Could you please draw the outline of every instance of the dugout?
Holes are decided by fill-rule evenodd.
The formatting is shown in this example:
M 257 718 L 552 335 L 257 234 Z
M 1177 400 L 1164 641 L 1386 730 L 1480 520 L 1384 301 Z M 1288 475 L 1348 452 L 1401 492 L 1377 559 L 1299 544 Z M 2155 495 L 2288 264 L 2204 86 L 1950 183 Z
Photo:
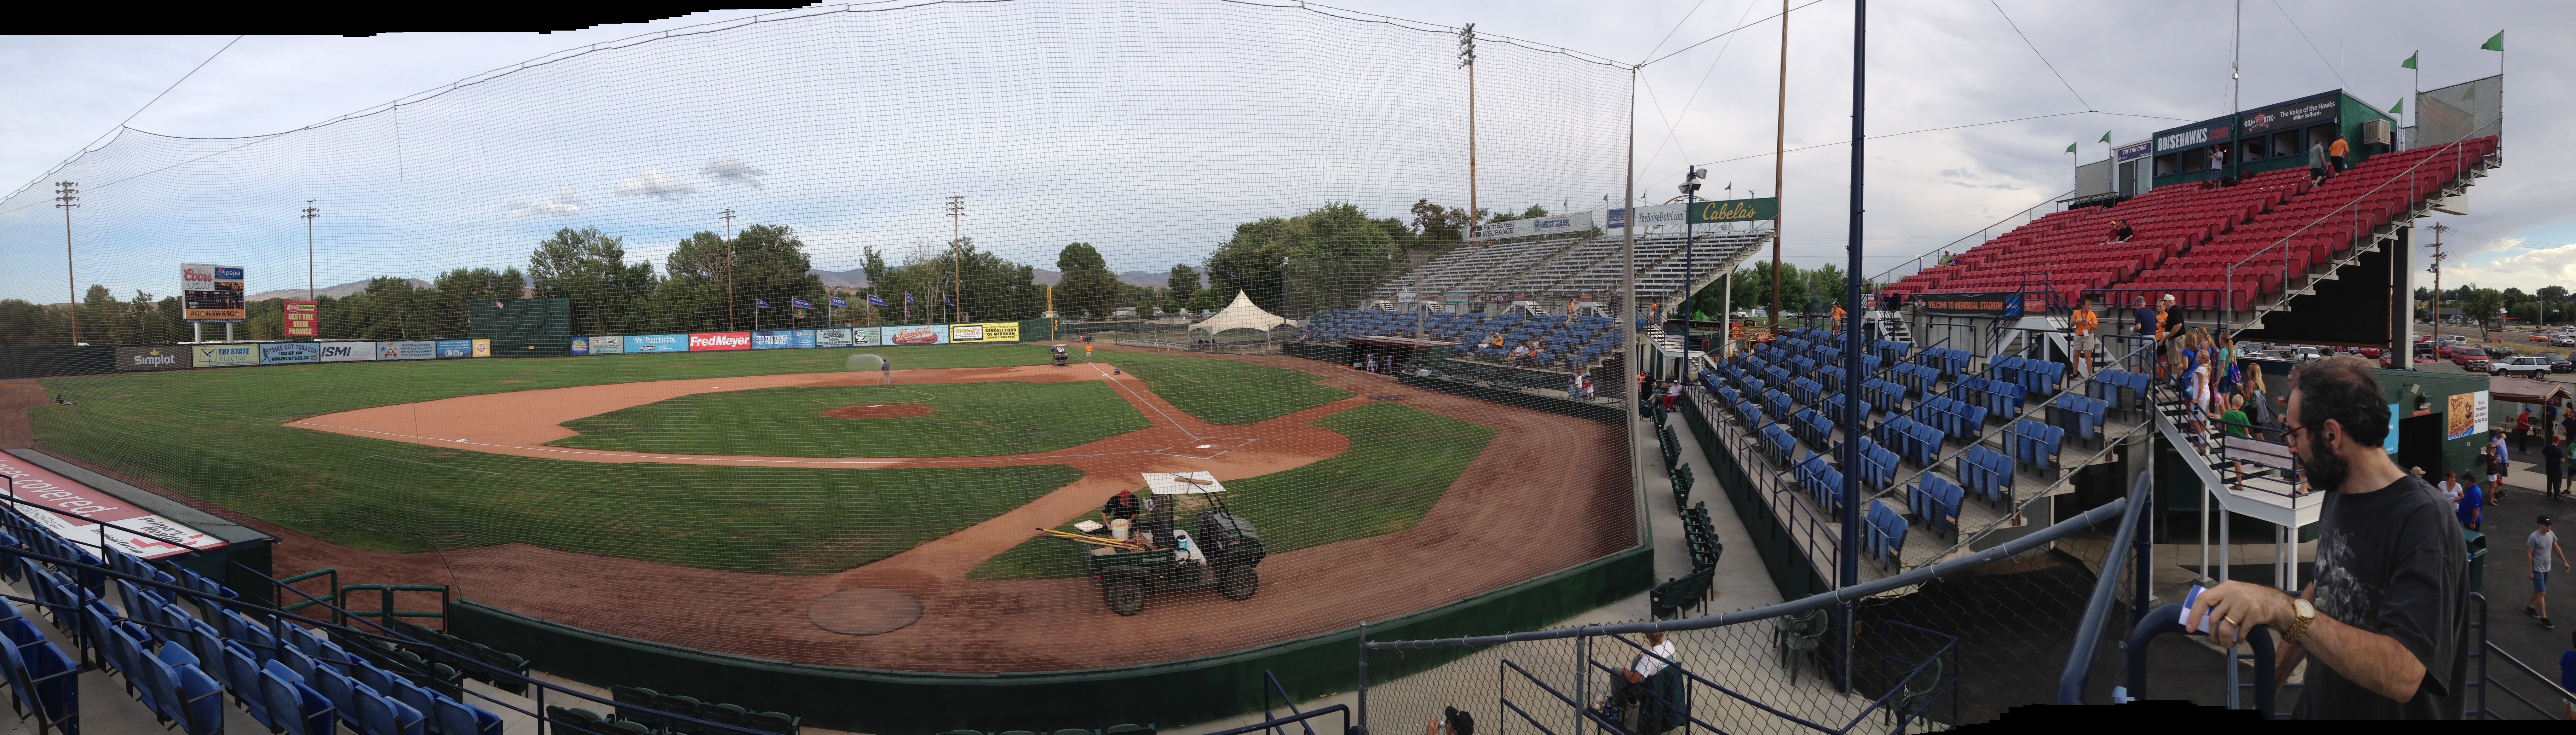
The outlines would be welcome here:
M 1351 337 L 1348 342 L 1353 352 L 1378 356 L 1380 365 L 1414 366 L 1443 361 L 1454 355 L 1458 344 L 1451 342 L 1392 336 Z
M 486 302 L 478 300 L 469 303 L 469 330 L 471 339 L 490 339 L 491 357 L 553 357 L 570 355 L 569 299 L 548 299 L 509 299 Z

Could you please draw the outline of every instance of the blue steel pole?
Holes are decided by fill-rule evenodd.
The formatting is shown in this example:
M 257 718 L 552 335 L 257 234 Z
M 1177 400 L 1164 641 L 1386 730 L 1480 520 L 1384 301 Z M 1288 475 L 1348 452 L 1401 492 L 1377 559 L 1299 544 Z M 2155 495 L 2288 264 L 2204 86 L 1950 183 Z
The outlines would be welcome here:
M 1846 302 L 1844 331 L 1843 368 L 1845 376 L 1861 376 L 1861 342 L 1857 323 L 1863 263 L 1863 185 L 1865 97 L 1866 0 L 1855 0 L 1855 30 L 1851 116 L 1851 142 L 1847 233 Z M 1843 426 L 1846 436 L 1839 454 L 1843 478 L 1842 538 L 1838 572 L 1841 586 L 1859 585 L 1859 559 L 1861 535 L 1859 439 L 1864 436 L 1858 379 L 1843 380 Z M 1851 692 L 1856 605 L 1848 601 L 1840 606 L 1839 660 L 1841 664 L 1839 690 Z

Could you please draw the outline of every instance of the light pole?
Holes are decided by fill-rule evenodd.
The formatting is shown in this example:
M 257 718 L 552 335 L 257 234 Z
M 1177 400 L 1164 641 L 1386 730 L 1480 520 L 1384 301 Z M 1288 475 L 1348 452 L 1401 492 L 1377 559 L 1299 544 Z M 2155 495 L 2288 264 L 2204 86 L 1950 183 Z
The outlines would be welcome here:
M 78 330 L 79 298 L 73 258 L 71 220 L 71 209 L 78 206 L 78 182 L 61 181 L 56 183 L 57 193 L 55 206 L 64 210 L 67 284 L 69 299 L 68 304 L 71 328 L 71 340 L 74 345 L 81 344 Z
M 1692 288 L 1693 265 L 1692 252 L 1695 248 L 1694 212 L 1696 203 L 1696 194 L 1707 175 L 1704 168 L 1689 167 L 1684 182 L 1679 187 L 1685 197 L 1685 278 L 1682 285 L 1682 296 L 1676 307 L 1687 308 L 1690 301 L 1695 295 Z M 1688 317 L 1685 313 L 1685 337 L 1688 332 Z M 1687 356 L 1687 339 L 1683 355 Z
M 727 247 L 726 274 L 728 314 L 728 331 L 733 331 L 736 327 L 736 312 L 733 271 L 735 256 L 735 239 L 733 235 L 732 222 L 736 215 L 734 211 L 729 208 L 720 212 L 720 217 L 725 221 L 727 229 L 726 243 Z
M 962 217 L 965 212 L 963 196 L 953 195 L 947 198 L 947 213 L 952 219 L 952 292 L 954 297 L 950 306 L 952 313 L 952 321 L 961 320 L 962 316 L 959 311 L 962 307 Z
M 316 200 L 307 199 L 308 206 L 302 209 L 301 217 L 307 220 L 308 226 L 308 301 L 316 300 L 314 258 L 314 237 L 313 220 L 318 217 L 319 209 L 311 206 Z

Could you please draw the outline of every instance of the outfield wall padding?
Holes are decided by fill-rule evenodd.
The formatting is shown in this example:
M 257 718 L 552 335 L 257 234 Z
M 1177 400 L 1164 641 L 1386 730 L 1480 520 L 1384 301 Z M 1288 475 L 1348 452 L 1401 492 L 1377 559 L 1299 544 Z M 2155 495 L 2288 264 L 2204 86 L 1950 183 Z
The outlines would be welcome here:
M 1531 394 L 1513 390 L 1495 388 L 1440 378 L 1398 374 L 1397 379 L 1402 385 L 1447 393 L 1513 407 L 1541 411 L 1617 425 L 1624 420 L 1625 411 L 1621 406 L 1596 404 Z
M 31 346 L 21 345 L 0 347 L 0 379 L 13 379 L 115 374 L 115 346 Z
M 627 685 L 800 716 L 810 726 L 889 735 L 923 734 L 963 728 L 986 730 L 1096 728 L 1113 724 L 1152 722 L 1166 729 L 1260 710 L 1263 671 L 1274 673 L 1289 691 L 1306 697 L 1355 689 L 1360 649 L 1357 628 L 1203 658 L 1139 666 L 1039 673 L 960 674 L 814 666 L 703 651 L 614 636 L 459 599 L 448 609 L 447 630 L 461 637 L 529 658 L 533 669 L 596 686 Z M 1368 627 L 1371 639 L 1416 639 L 1495 634 L 1542 627 L 1643 592 L 1653 584 L 1652 545 L 1643 544 L 1550 575 Z M 1455 656 L 1425 655 L 1373 666 L 1369 677 L 1379 682 L 1462 656 L 1470 649 L 1440 649 Z M 672 600 L 669 604 L 727 605 L 741 600 Z

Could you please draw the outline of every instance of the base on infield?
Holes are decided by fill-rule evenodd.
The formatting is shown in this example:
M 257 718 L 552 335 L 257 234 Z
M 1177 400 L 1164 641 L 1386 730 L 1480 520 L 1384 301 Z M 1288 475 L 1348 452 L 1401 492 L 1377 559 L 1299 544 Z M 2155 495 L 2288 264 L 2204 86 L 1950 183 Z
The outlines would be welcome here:
M 895 631 L 910 625 L 919 619 L 922 611 L 922 603 L 911 595 L 894 590 L 879 588 L 851 588 L 832 593 L 817 600 L 809 606 L 808 616 L 817 626 L 829 631 L 849 635 L 874 635 Z

